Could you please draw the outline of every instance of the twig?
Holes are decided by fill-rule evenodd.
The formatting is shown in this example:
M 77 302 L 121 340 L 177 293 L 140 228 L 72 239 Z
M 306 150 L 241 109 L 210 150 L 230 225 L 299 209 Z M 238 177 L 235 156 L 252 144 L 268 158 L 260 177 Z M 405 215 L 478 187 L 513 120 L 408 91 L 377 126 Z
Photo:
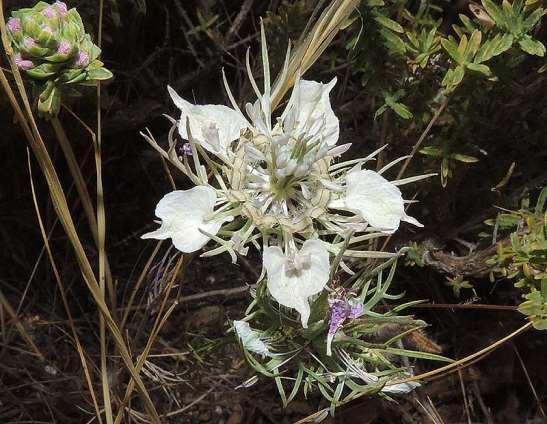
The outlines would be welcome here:
M 442 113 L 446 107 L 450 98 L 448 95 L 447 95 L 437 110 L 413 147 L 409 157 L 406 159 L 398 173 L 396 179 L 400 179 L 403 175 L 407 168 L 410 162 L 413 158 L 417 152 L 428 135 L 431 129 Z
M 182 298 L 178 299 L 177 303 L 187 303 L 205 299 L 210 297 L 223 296 L 236 296 L 245 293 L 249 290 L 250 286 L 239 287 L 235 288 L 214 290 L 187 296 Z
M 537 403 L 539 411 L 544 418 L 546 417 L 545 411 L 543 409 L 541 401 L 535 388 L 532 383 L 531 379 L 524 362 L 517 348 L 513 342 L 511 342 L 512 347 L 519 361 L 524 373 L 533 395 Z
M 170 417 L 181 414 L 192 407 L 196 404 L 200 402 L 211 393 L 214 389 L 215 388 L 210 388 L 210 389 L 200 396 L 193 401 L 191 403 L 180 409 L 163 415 L 160 417 L 165 418 Z
M 233 38 L 237 33 L 243 22 L 246 16 L 252 8 L 253 2 L 255 0 L 245 0 L 239 12 L 233 22 L 225 37 L 223 44 L 226 45 L 230 43 Z

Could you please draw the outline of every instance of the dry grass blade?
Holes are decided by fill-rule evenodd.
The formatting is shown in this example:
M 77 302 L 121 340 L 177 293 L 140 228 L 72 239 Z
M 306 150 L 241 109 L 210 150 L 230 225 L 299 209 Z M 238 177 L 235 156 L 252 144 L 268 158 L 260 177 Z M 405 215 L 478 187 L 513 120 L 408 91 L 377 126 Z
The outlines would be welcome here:
M 334 0 L 323 12 L 317 20 L 313 27 L 294 50 L 289 61 L 287 74 L 285 78 L 275 82 L 273 92 L 275 94 L 272 100 L 272 110 L 278 106 L 286 93 L 294 84 L 297 78 L 303 75 L 315 62 L 326 49 L 336 35 L 345 25 L 350 15 L 356 8 L 360 2 L 359 0 Z
M 162 314 L 166 306 L 169 295 L 184 262 L 184 256 L 181 255 L 178 260 L 171 277 L 164 291 L 164 296 L 160 307 L 157 314 L 157 317 L 145 347 L 139 357 L 135 367 L 139 374 L 143 366 L 149 355 L 154 342 L 161 329 L 174 309 L 177 303 L 172 304 L 165 314 Z M 131 380 L 128 385 L 126 392 L 116 418 L 115 424 L 119 424 L 123 416 L 122 412 L 130 398 L 130 395 L 134 388 L 133 380 Z
M 85 378 L 95 410 L 98 422 L 102 424 L 102 420 L 100 411 L 96 396 L 94 391 L 90 372 L 84 351 L 79 339 L 70 310 L 61 278 L 50 247 L 48 235 L 46 233 L 37 200 L 33 178 L 30 157 L 30 152 L 27 151 L 28 155 L 28 165 L 30 182 L 33 200 L 34 205 L 40 230 L 44 243 L 44 247 L 48 256 L 59 290 L 64 307 L 68 317 L 69 324 L 76 347 L 84 372 Z
M 110 312 L 78 235 L 60 182 L 50 157 L 35 121 L 21 75 L 13 59 L 13 52 L 7 34 L 3 9 L 3 0 L 0 0 L 0 28 L 2 35 L 2 41 L 8 56 L 10 65 L 27 115 L 23 114 L 2 69 L 0 67 L 0 82 L 8 94 L 10 101 L 19 118 L 34 154 L 46 179 L 54 208 L 73 247 L 78 264 L 85 282 L 92 295 L 97 306 L 103 315 L 126 367 L 133 378 L 144 403 L 145 407 L 153 422 L 159 422 L 159 417 L 152 401 L 139 375 L 136 371 L 130 354 L 122 335 Z
M 105 238 L 106 234 L 106 222 L 102 175 L 102 139 L 101 116 L 101 87 L 99 83 L 97 86 L 97 136 L 94 144 L 95 150 L 97 205 L 97 238 L 99 254 L 99 285 L 103 298 L 105 297 L 106 274 L 107 265 L 106 244 Z M 107 424 L 112 424 L 114 419 L 111 405 L 110 390 L 107 362 L 107 343 L 104 319 L 100 314 L 100 345 L 101 367 L 101 380 L 106 418 Z M 98 38 L 98 46 L 101 48 L 103 12 L 104 0 L 99 0 L 99 7 Z M 115 293 L 111 279 L 109 289 L 113 311 L 116 307 Z
M 95 210 L 92 199 L 86 184 L 85 179 L 82 173 L 71 144 L 62 125 L 57 116 L 50 120 L 60 146 L 62 150 L 81 202 L 92 233 L 93 238 L 98 250 L 101 250 L 99 230 L 98 229 L 98 221 L 95 215 Z M 115 308 L 115 291 L 112 282 L 112 278 L 108 262 L 106 259 L 106 277 L 111 305 Z M 92 143 L 95 149 L 97 143 L 95 134 L 91 132 Z M 99 199 L 96 200 L 99 204 Z
M 5 309 L 10 317 L 13 321 L 17 329 L 23 338 L 32 350 L 38 356 L 41 361 L 44 361 L 45 359 L 43 355 L 34 342 L 21 323 L 16 314 L 15 311 L 9 302 L 5 297 L 2 291 L 0 289 L 0 303 L 3 309 Z

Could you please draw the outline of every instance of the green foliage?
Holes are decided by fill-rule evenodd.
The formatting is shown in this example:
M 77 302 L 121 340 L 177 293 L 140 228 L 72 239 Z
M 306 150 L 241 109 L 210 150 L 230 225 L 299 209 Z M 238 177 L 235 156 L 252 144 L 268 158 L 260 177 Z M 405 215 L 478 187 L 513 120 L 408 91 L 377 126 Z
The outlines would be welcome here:
M 473 285 L 468 281 L 467 280 L 463 280 L 463 276 L 457 276 L 457 277 L 449 279 L 446 283 L 447 286 L 451 287 L 452 290 L 455 297 L 460 298 L 462 288 L 463 289 L 472 289 Z
M 421 168 L 433 165 L 439 169 L 443 188 L 462 169 L 464 164 L 479 161 L 478 151 L 488 151 L 488 147 L 475 144 L 476 132 L 482 130 L 477 123 L 488 118 L 488 104 L 507 94 L 523 63 L 530 63 L 540 72 L 544 63 L 537 60 L 543 53 L 543 45 L 534 37 L 545 11 L 540 2 L 528 2 L 516 1 L 512 3 L 490 0 L 481 5 L 472 2 L 467 15 L 461 13 L 454 22 L 448 22 L 444 10 L 449 8 L 452 2 L 440 0 L 416 2 L 398 0 L 362 2 L 346 46 L 353 59 L 352 70 L 359 75 L 364 89 L 374 100 L 375 118 L 390 112 L 382 121 L 389 144 L 407 139 L 425 126 L 443 103 L 449 104 L 424 143 L 422 165 L 414 161 L 414 166 Z M 337 66 L 336 55 L 332 65 Z
M 453 175 L 456 168 L 456 162 L 467 163 L 476 163 L 479 159 L 475 157 L 459 153 L 453 152 L 450 149 L 451 145 L 446 144 L 442 146 L 426 146 L 419 151 L 424 155 L 441 159 L 440 173 L 441 183 L 443 187 L 446 187 L 448 181 Z
M 519 211 L 510 211 L 506 213 L 500 213 L 495 221 L 489 223 L 495 225 L 498 231 L 511 231 L 508 242 L 499 242 L 497 254 L 490 260 L 495 267 L 494 272 L 515 280 L 515 286 L 523 291 L 523 296 L 526 300 L 519 307 L 519 311 L 529 317 L 536 329 L 547 329 L 547 211 L 545 207 L 547 196 L 547 188 L 543 188 L 534 209 L 530 209 L 525 202 Z
M 424 246 L 415 242 L 412 242 L 409 247 L 405 255 L 405 266 L 412 266 L 425 267 L 424 256 L 426 250 Z
M 409 370 L 404 367 L 401 357 L 440 361 L 451 361 L 446 358 L 433 354 L 405 349 L 401 343 L 405 335 L 425 327 L 426 323 L 411 316 L 401 316 L 397 314 L 416 302 L 402 304 L 387 310 L 378 306 L 388 300 L 398 299 L 403 295 L 391 295 L 387 293 L 394 277 L 397 261 L 393 258 L 373 269 L 365 269 L 341 284 L 336 276 L 331 283 L 334 291 L 329 295 L 325 293 L 316 298 L 313 303 L 308 329 L 302 329 L 297 316 L 290 310 L 281 307 L 266 294 L 267 289 L 264 281 L 257 287 L 255 299 L 246 312 L 245 320 L 259 333 L 262 340 L 267 340 L 274 356 L 261 359 L 241 345 L 246 359 L 257 374 L 274 379 L 281 398 L 285 407 L 300 391 L 306 396 L 313 391 L 319 391 L 330 404 L 331 413 L 342 404 L 361 394 L 375 394 L 389 398 L 388 391 L 382 391 L 386 383 L 409 376 Z M 326 342 L 329 325 L 329 309 L 328 296 L 341 295 L 355 295 L 364 304 L 364 313 L 359 317 L 345 323 L 334 338 L 332 356 L 327 355 Z
M 14 51 L 16 64 L 27 77 L 32 81 L 38 92 L 38 111 L 43 115 L 51 117 L 59 112 L 63 94 L 74 93 L 73 85 L 94 85 L 101 81 L 112 78 L 112 74 L 99 59 L 101 52 L 100 48 L 92 42 L 90 35 L 86 33 L 82 19 L 75 8 L 68 10 L 65 4 L 61 2 L 50 4 L 40 1 L 32 8 L 25 8 L 13 11 L 7 24 L 8 32 Z

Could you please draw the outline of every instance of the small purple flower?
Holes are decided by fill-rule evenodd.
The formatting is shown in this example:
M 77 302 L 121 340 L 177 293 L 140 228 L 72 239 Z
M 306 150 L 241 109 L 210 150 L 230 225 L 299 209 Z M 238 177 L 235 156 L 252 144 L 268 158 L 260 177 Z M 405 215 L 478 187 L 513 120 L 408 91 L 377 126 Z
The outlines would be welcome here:
M 90 57 L 88 53 L 82 50 L 78 51 L 78 55 L 76 60 L 75 65 L 79 67 L 84 68 L 88 66 L 90 62 Z
M 178 153 L 182 156 L 192 156 L 192 150 L 190 144 L 191 143 L 186 142 L 179 146 Z
M 15 62 L 18 68 L 22 70 L 28 70 L 34 67 L 34 63 L 31 60 L 23 59 L 21 55 L 17 53 L 14 57 Z
M 20 32 L 22 28 L 21 21 L 19 18 L 10 18 L 7 23 L 7 26 L 9 30 L 11 33 L 15 33 Z
M 60 16 L 65 17 L 68 15 L 68 9 L 66 3 L 65 3 L 61 1 L 56 1 L 54 4 Z
M 57 11 L 54 7 L 50 6 L 49 6 L 42 11 L 42 14 L 46 17 L 50 19 L 57 17 Z
M 62 40 L 59 44 L 57 51 L 58 54 L 63 55 L 68 55 L 70 52 L 72 48 L 71 44 L 67 41 L 66 40 Z
M 36 42 L 33 38 L 29 37 L 25 37 L 23 40 L 23 43 L 25 47 L 29 49 L 34 47 L 36 46 Z
M 361 315 L 363 312 L 364 307 L 362 303 L 351 302 L 345 299 L 336 299 L 330 300 L 329 298 L 329 304 L 331 312 L 329 327 L 327 338 L 327 355 L 331 356 L 331 344 L 337 331 L 347 319 L 354 319 Z

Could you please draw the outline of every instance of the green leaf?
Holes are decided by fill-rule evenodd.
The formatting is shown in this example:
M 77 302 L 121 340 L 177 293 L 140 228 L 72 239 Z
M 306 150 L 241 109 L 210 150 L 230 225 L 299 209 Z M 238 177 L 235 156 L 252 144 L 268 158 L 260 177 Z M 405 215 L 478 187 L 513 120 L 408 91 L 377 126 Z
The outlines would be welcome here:
M 458 45 L 456 44 L 454 39 L 451 36 L 447 39 L 441 39 L 441 44 L 453 60 L 457 62 L 457 63 L 461 63 L 463 60 L 463 55 L 460 54 L 458 50 Z
M 112 72 L 105 68 L 98 68 L 96 69 L 92 69 L 87 72 L 87 80 L 90 81 L 102 81 L 107 80 L 112 78 L 113 76 Z
M 518 215 L 509 214 L 503 213 L 505 214 L 499 214 L 497 218 L 497 223 L 500 228 L 504 229 L 508 229 L 513 228 L 518 225 L 521 219 Z
M 544 45 L 540 41 L 532 39 L 532 38 L 528 36 L 519 40 L 519 45 L 522 50 L 530 54 L 535 55 L 542 57 L 545 55 L 546 50 Z
M 473 62 L 478 64 L 487 61 L 493 57 L 501 54 L 509 49 L 513 45 L 514 37 L 510 34 L 498 34 L 492 39 L 486 41 L 481 47 L 477 53 Z
M 482 0 L 482 4 L 485 9 L 490 16 L 496 23 L 500 27 L 507 29 L 507 23 L 503 11 L 491 0 Z
M 420 150 L 420 154 L 421 153 L 428 156 L 436 157 L 440 157 L 444 156 L 444 151 L 438 146 L 426 146 Z
M 386 29 L 381 29 L 380 33 L 384 39 L 386 46 L 394 52 L 403 55 L 406 51 L 406 45 L 404 41 L 396 34 Z
M 407 106 L 401 103 L 396 102 L 389 106 L 394 112 L 402 118 L 405 119 L 410 119 L 414 116 L 413 115 L 410 111 Z
M 393 20 L 383 15 L 378 14 L 374 19 L 383 26 L 395 32 L 400 33 L 404 33 L 404 29 L 403 28 L 400 24 Z
M 44 63 L 36 67 L 26 71 L 27 75 L 33 78 L 38 79 L 46 79 L 56 74 L 58 67 L 57 65 L 46 63 Z
M 455 154 L 451 155 L 451 158 L 458 161 L 466 163 L 474 163 L 479 161 L 479 159 L 472 156 L 460 154 Z
M 463 79 L 465 72 L 465 70 L 463 66 L 457 66 L 454 70 L 454 75 L 453 84 L 456 86 L 460 84 Z
M 61 95 L 59 89 L 54 86 L 49 95 L 44 99 L 38 99 L 38 110 L 39 114 L 47 117 L 51 117 L 55 116 L 59 113 L 60 109 L 61 101 Z
M 544 187 L 540 193 L 535 207 L 535 213 L 538 214 L 543 213 L 544 208 L 547 200 L 547 187 Z
M 468 69 L 477 72 L 484 74 L 486 76 L 490 76 L 492 75 L 491 71 L 489 67 L 483 64 L 469 63 L 467 66 Z
M 378 108 L 374 115 L 374 118 L 375 120 L 385 112 L 388 108 L 389 107 L 385 104 Z
M 384 350 L 388 353 L 400 356 L 404 356 L 412 358 L 432 360 L 440 361 L 445 362 L 454 362 L 452 359 L 439 355 L 423 352 L 404 349 L 394 348 L 387 348 Z
M 535 26 L 546 12 L 546 10 L 541 8 L 539 8 L 535 10 L 524 20 L 523 25 L 523 29 L 527 32 L 534 28 Z
M 475 25 L 471 19 L 465 15 L 461 14 L 458 15 L 465 28 L 470 32 L 472 32 L 477 29 Z
M 466 62 L 471 62 L 477 52 L 482 40 L 482 34 L 480 30 L 475 30 L 471 35 L 465 49 L 464 57 Z

